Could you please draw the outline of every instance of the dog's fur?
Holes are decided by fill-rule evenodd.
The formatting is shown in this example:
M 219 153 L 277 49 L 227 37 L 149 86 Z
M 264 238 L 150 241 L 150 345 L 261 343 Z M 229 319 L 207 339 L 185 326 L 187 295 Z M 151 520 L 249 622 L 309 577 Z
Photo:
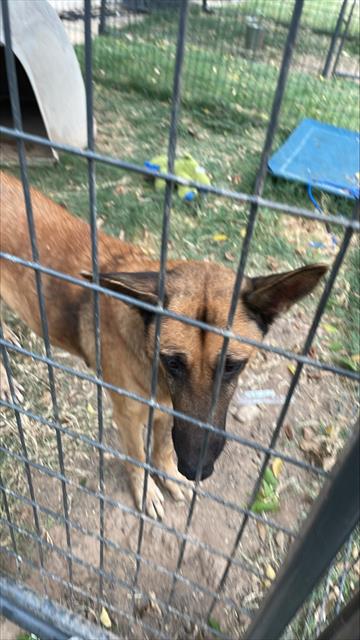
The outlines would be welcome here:
M 205 422 L 208 416 L 216 367 L 222 344 L 222 337 L 168 318 L 161 319 L 160 361 L 157 397 L 159 402 Z M 105 381 L 149 398 L 151 367 L 154 346 L 154 316 L 101 293 L 100 300 L 102 368 Z M 229 268 L 209 262 L 169 261 L 167 267 L 165 304 L 168 309 L 219 327 L 225 327 L 235 276 Z M 291 272 L 244 280 L 233 323 L 233 332 L 247 338 L 260 340 L 275 317 L 312 291 L 326 270 L 325 265 L 310 265 Z M 33 188 L 31 195 L 40 260 L 43 265 L 77 277 L 83 272 L 92 271 L 89 226 Z M 89 366 L 95 367 L 95 353 L 92 292 L 50 276 L 42 275 L 42 279 L 51 343 L 83 358 Z M 100 281 L 103 286 L 153 304 L 157 303 L 157 292 L 159 263 L 149 258 L 140 248 L 98 232 Z M 204 431 L 186 421 L 177 419 L 173 422 L 163 413 L 155 412 L 152 461 L 154 466 L 177 478 L 179 472 L 191 480 L 195 477 Z M 28 260 L 32 258 L 22 185 L 17 179 L 1 172 L 1 250 Z M 2 259 L 1 276 L 1 294 L 6 303 L 37 333 L 41 335 L 39 308 L 33 270 Z M 143 430 L 148 410 L 146 406 L 116 393 L 111 393 L 114 419 L 120 430 L 125 454 L 144 462 Z M 214 415 L 214 423 L 224 430 L 227 411 L 239 374 L 254 351 L 251 346 L 230 339 L 220 397 Z M 224 438 L 210 432 L 201 478 L 209 477 L 224 444 Z M 162 494 L 153 480 L 149 478 L 146 509 L 152 517 L 163 516 Z M 137 507 L 142 504 L 143 471 L 132 464 L 127 464 Z M 163 483 L 175 499 L 182 499 L 182 491 L 177 483 L 165 479 Z M 173 443 L 177 456 L 178 471 L 173 459 Z

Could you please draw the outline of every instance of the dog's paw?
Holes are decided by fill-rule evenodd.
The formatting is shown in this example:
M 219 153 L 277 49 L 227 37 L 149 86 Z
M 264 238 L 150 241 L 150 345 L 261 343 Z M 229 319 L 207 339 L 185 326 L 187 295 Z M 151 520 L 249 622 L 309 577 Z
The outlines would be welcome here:
M 176 501 L 183 501 L 190 498 L 191 494 L 191 488 L 185 479 L 179 472 L 173 462 L 170 466 L 168 465 L 165 469 L 164 465 L 157 467 L 173 478 L 174 480 L 165 478 L 159 475 L 158 478 L 159 481 L 170 494 L 172 498 Z M 176 479 L 180 480 L 183 484 L 180 484 L 175 481 Z
M 176 501 L 185 501 L 191 497 L 191 488 L 186 486 L 177 484 L 176 482 L 165 478 L 161 478 L 161 482 L 162 484 L 170 494 L 172 498 Z M 179 473 L 179 479 L 182 479 Z
M 147 515 L 154 519 L 158 519 L 162 520 L 164 516 L 164 508 L 163 506 L 164 498 L 160 490 L 152 478 L 148 476 L 145 508 Z M 140 474 L 136 474 L 136 477 L 132 476 L 132 483 L 135 501 L 137 507 L 141 512 L 143 493 L 144 473 Z

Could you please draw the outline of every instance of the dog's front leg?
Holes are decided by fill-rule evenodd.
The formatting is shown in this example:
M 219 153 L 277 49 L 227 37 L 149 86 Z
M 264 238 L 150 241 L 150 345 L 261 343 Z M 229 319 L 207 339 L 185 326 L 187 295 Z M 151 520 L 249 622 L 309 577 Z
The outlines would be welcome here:
M 113 411 L 113 418 L 115 423 L 119 430 L 120 435 L 124 452 L 127 456 L 144 463 L 145 459 L 143 435 L 143 428 L 147 420 L 148 411 L 147 407 L 138 402 L 123 397 L 115 393 L 112 393 Z M 164 501 L 163 495 L 149 474 L 148 479 L 146 501 L 145 506 L 147 514 L 154 519 L 158 518 L 162 519 L 164 515 L 163 501 Z M 145 474 L 144 469 L 130 462 L 126 462 L 125 465 L 128 472 L 131 486 L 137 508 L 141 511 L 143 494 L 144 478 Z
M 182 480 L 184 483 L 185 479 L 178 471 L 174 459 L 174 450 L 171 433 L 172 423 L 172 417 L 162 412 L 158 411 L 155 413 L 154 424 L 153 453 L 152 458 L 154 467 L 164 472 L 168 475 L 176 479 Z M 159 476 L 160 481 L 169 492 L 175 501 L 183 500 L 189 495 L 190 491 L 187 487 L 181 486 L 173 480 L 167 479 Z

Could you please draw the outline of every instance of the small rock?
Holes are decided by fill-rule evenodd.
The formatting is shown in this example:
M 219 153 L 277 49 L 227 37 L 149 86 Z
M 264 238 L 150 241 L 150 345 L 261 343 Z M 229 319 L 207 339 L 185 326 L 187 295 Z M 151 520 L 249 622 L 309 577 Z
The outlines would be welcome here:
M 256 405 L 250 405 L 248 406 L 240 407 L 236 412 L 234 417 L 241 423 L 248 423 L 253 421 L 259 416 L 260 412 L 260 408 Z
M 282 531 L 278 531 L 276 535 L 275 536 L 275 541 L 277 545 L 282 552 L 285 550 L 285 535 Z

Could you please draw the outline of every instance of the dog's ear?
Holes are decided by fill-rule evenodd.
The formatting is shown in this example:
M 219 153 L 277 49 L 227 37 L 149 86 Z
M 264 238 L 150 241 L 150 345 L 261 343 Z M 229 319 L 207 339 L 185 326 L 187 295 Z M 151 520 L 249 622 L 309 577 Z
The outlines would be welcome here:
M 158 301 L 158 272 L 129 272 L 107 273 L 99 273 L 99 282 L 102 287 L 127 295 L 150 304 L 156 305 Z M 83 277 L 90 281 L 93 279 L 92 274 L 87 272 L 80 272 Z
M 244 303 L 256 318 L 265 333 L 276 316 L 285 311 L 292 305 L 308 294 L 311 293 L 327 270 L 327 266 L 323 264 L 313 264 L 288 272 L 261 277 L 250 278 L 242 295 Z

